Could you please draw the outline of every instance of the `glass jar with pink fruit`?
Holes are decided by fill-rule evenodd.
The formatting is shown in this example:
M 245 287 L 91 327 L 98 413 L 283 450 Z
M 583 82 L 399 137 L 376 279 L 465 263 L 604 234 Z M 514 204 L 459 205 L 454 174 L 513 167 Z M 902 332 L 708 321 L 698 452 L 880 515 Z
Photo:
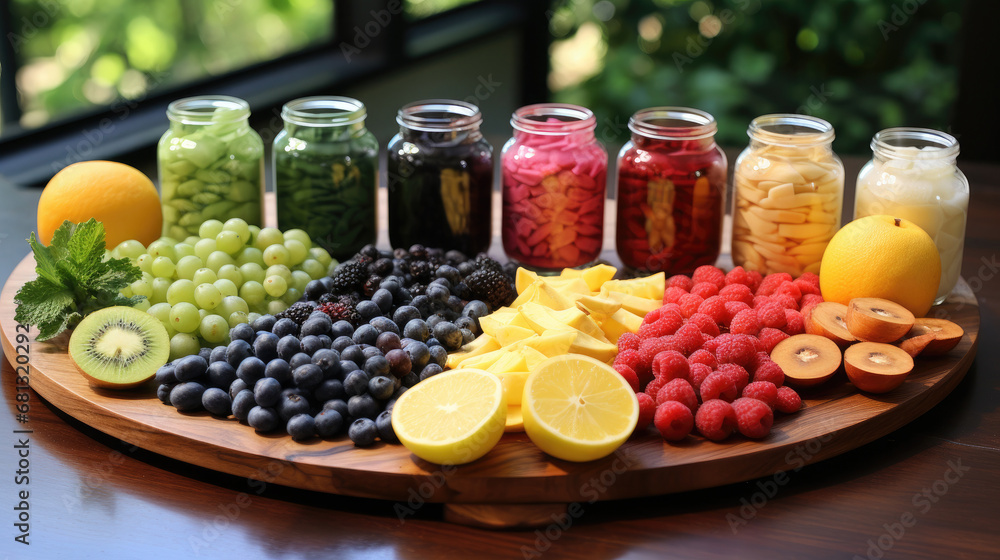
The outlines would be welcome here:
M 573 105 L 552 103 L 531 105 L 520 108 L 512 116 L 513 137 L 505 144 L 502 154 L 502 212 L 501 231 L 504 249 L 508 258 L 520 265 L 539 271 L 552 271 L 589 264 L 596 260 L 601 252 L 603 237 L 604 205 L 606 194 L 607 152 L 595 138 L 596 118 L 589 109 Z

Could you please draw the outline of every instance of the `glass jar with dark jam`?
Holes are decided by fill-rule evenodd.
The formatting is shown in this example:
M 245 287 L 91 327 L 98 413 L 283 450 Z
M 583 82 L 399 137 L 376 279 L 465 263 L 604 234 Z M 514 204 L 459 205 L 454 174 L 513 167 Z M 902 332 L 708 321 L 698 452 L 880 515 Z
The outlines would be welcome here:
M 416 244 L 459 251 L 471 256 L 488 250 L 491 238 L 493 151 L 480 132 L 482 117 L 478 107 L 467 102 L 448 100 L 426 100 L 407 104 L 396 115 L 401 131 L 389 142 L 387 159 L 389 239 L 392 246 L 406 248 Z
M 716 122 L 710 114 L 696 109 L 672 107 L 659 107 L 640 110 L 630 120 L 631 140 L 620 150 L 618 158 L 617 222 L 616 240 L 617 251 L 624 265 L 636 271 L 647 272 L 665 271 L 668 275 L 693 272 L 698 266 L 715 264 L 720 252 L 726 186 L 727 158 L 715 142 Z

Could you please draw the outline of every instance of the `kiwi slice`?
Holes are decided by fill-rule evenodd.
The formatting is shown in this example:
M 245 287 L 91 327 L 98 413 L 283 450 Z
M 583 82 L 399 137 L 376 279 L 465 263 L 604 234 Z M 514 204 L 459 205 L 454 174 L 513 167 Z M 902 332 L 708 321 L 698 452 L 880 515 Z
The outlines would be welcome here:
M 70 338 L 69 354 L 85 377 L 94 385 L 109 388 L 129 388 L 143 383 L 153 377 L 157 369 L 165 364 L 169 355 L 169 340 L 165 327 L 155 318 L 145 312 L 130 307 L 116 306 L 99 310 L 88 315 L 78 324 Z

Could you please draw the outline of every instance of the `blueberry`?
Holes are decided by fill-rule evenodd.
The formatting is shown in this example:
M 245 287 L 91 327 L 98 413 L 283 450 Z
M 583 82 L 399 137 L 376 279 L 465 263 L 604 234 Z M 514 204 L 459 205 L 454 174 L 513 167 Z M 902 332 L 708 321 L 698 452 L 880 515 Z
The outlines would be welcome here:
M 435 337 L 439 340 L 446 350 L 454 351 L 461 347 L 463 339 L 462 334 L 459 329 L 454 323 L 447 321 L 443 321 L 434 326 L 433 332 Z
M 252 386 L 260 379 L 265 376 L 265 364 L 258 358 L 251 356 L 242 361 L 236 369 L 237 376 L 246 382 L 248 386 Z
M 332 333 L 333 322 L 328 316 L 322 313 L 314 314 L 314 316 L 312 316 L 302 324 L 300 333 L 303 337 L 311 335 L 317 336 Z
M 286 430 L 293 440 L 298 441 L 308 440 L 316 435 L 316 426 L 315 419 L 311 416 L 307 414 L 298 414 L 288 420 L 286 426 Z
M 431 281 L 428 287 L 432 285 L 439 285 L 449 290 L 451 289 L 452 283 L 448 279 L 444 278 L 436 278 Z
M 385 376 L 376 376 L 371 378 L 368 384 L 368 393 L 374 398 L 378 400 L 386 400 L 391 397 L 394 390 L 394 381 Z
M 241 340 L 231 341 L 227 348 L 226 355 L 226 359 L 229 364 L 235 368 L 238 368 L 239 364 L 246 358 L 252 356 L 252 349 L 250 344 L 246 341 Z
M 336 436 L 341 430 L 344 424 L 343 417 L 339 411 L 331 409 L 325 409 L 315 416 L 314 424 L 316 432 L 320 437 L 325 438 Z
M 438 374 L 443 371 L 442 367 L 435 363 L 428 363 L 421 371 L 419 375 L 420 382 L 428 378 Z
M 463 299 L 455 295 L 451 295 L 447 301 L 447 305 L 450 312 L 450 320 L 455 320 L 461 314 L 464 309 L 464 304 Z
M 433 283 L 428 285 L 425 292 L 428 298 L 439 301 L 447 301 L 450 296 L 450 290 L 446 287 L 438 283 Z
M 429 363 L 435 363 L 443 368 L 447 362 L 448 352 L 441 346 L 429 347 L 430 357 Z
M 360 370 L 360 368 L 355 361 L 348 360 L 340 360 L 341 375 L 345 377 L 350 373 L 354 371 Z
M 435 277 L 446 279 L 453 285 L 461 281 L 461 274 L 458 269 L 450 265 L 445 264 L 438 267 L 438 268 L 435 272 Z
M 301 341 L 295 336 L 290 334 L 280 338 L 280 339 L 277 343 L 277 353 L 280 358 L 290 361 L 292 357 L 301 350 Z
M 430 330 L 427 322 L 422 319 L 417 318 L 409 321 L 405 326 L 403 330 L 403 336 L 409 338 L 423 342 L 429 338 L 430 334 Z
M 252 329 L 256 332 L 271 332 L 277 320 L 273 315 L 265 314 L 256 319 L 251 325 Z
M 429 347 L 422 342 L 417 341 L 410 344 L 405 349 L 409 355 L 410 360 L 413 368 L 418 370 L 424 367 L 428 363 L 430 356 Z
M 422 318 L 419 310 L 411 305 L 404 305 L 397 308 L 392 317 L 393 321 L 402 329 L 410 320 Z
M 377 347 L 373 346 L 363 345 L 362 348 L 362 354 L 364 357 L 364 362 L 376 356 L 383 356 L 383 354 Z
M 339 352 L 343 352 L 347 348 L 355 344 L 351 336 L 341 336 L 336 338 L 331 345 L 331 348 Z M 353 327 L 352 329 L 352 335 L 353 333 Z
M 389 402 L 393 402 L 399 399 L 409 388 L 404 385 L 400 385 L 393 394 Z M 388 402 L 387 405 L 388 407 Z
M 281 386 L 286 387 L 293 385 L 292 369 L 287 361 L 277 358 L 267 363 L 265 367 L 265 377 L 277 380 Z
M 212 351 L 208 360 L 210 364 L 214 362 L 222 361 L 226 361 L 226 354 L 227 346 L 223 345 L 214 347 Z
M 431 299 L 424 295 L 418 295 L 412 299 L 411 304 L 414 307 L 419 311 L 422 317 L 428 317 L 431 313 Z
M 346 400 L 342 399 L 333 399 L 325 402 L 321 410 L 334 410 L 341 414 L 342 417 L 346 419 L 348 416 L 348 408 Z
M 328 348 L 324 348 L 315 352 L 312 356 L 312 363 L 320 367 L 326 379 L 335 378 L 339 376 L 341 372 L 340 364 L 341 356 L 337 351 Z
M 438 324 L 447 320 L 444 316 L 438 313 L 435 313 L 426 319 L 426 323 L 429 328 L 433 331 L 434 327 Z
M 375 422 L 379 437 L 383 441 L 387 443 L 400 443 L 395 433 L 391 423 L 391 410 L 385 410 L 376 417 Z
M 314 389 L 315 399 L 320 402 L 325 402 L 334 399 L 343 399 L 347 397 L 342 381 L 335 379 L 327 379 Z
M 207 371 L 209 383 L 212 387 L 224 388 L 228 388 L 237 377 L 236 370 L 225 361 L 219 361 L 210 363 Z
M 342 336 L 351 337 L 354 331 L 354 327 L 348 320 L 340 320 L 333 324 L 331 331 L 331 336 L 335 339 Z
M 401 380 L 402 387 L 410 388 L 417 384 L 421 380 L 418 374 L 412 371 L 405 375 Z
M 167 364 L 160 367 L 156 372 L 154 376 L 155 381 L 159 384 L 175 384 L 180 381 L 176 377 L 174 367 L 172 364 Z
M 400 338 L 398 333 L 390 332 L 382 332 L 377 339 L 376 343 L 376 347 L 384 354 L 388 353 L 391 350 L 401 348 Z
M 251 410 L 257 406 L 254 397 L 253 390 L 245 389 L 237 393 L 233 399 L 231 407 L 234 417 L 241 422 L 247 422 Z
M 230 329 L 229 335 L 231 340 L 243 340 L 249 343 L 252 343 L 256 333 L 255 329 L 250 325 L 246 323 L 241 323 Z
M 462 311 L 462 315 L 476 320 L 478 325 L 478 318 L 491 314 L 486 303 L 480 300 L 472 300 L 465 305 Z
M 380 354 L 370 358 L 366 361 L 363 369 L 368 375 L 371 378 L 379 376 L 387 376 L 390 372 L 390 366 L 388 360 Z
M 203 347 L 199 349 L 197 355 L 203 358 L 207 364 L 211 356 L 211 348 Z
M 277 346 L 279 342 L 279 337 L 270 332 L 261 332 L 253 342 L 253 349 L 254 355 L 263 361 L 268 362 L 278 357 Z
M 383 312 L 379 306 L 379 305 L 372 301 L 368 300 L 362 300 L 356 306 L 356 311 L 364 321 L 368 321 L 376 316 L 380 316 Z
M 318 366 L 312 363 L 308 363 L 293 369 L 293 377 L 296 385 L 300 388 L 308 391 L 319 385 L 323 380 L 323 370 Z
M 380 335 L 387 332 L 399 334 L 399 327 L 389 318 L 380 316 L 372 319 L 369 323 L 372 326 L 376 328 Z
M 308 399 L 308 395 L 307 392 L 297 387 L 287 387 L 282 389 L 281 394 L 282 400 L 290 395 L 295 395 L 304 398 Z
M 178 359 L 173 363 L 174 373 L 177 380 L 183 382 L 199 378 L 206 373 L 208 365 L 208 361 L 198 355 L 191 355 Z
M 259 405 L 252 408 L 249 412 L 247 421 L 249 425 L 259 432 L 269 432 L 274 430 L 279 427 L 281 423 L 281 419 L 276 411 L 272 408 L 261 407 Z
M 317 335 L 305 335 L 300 342 L 300 348 L 302 352 L 310 356 L 322 348 L 322 343 Z
M 360 325 L 355 331 L 352 337 L 356 344 L 365 344 L 374 345 L 377 339 L 379 333 L 376 328 L 368 324 Z
M 340 351 L 342 361 L 343 360 L 349 360 L 359 364 L 364 363 L 366 359 L 364 355 L 363 349 L 360 345 L 354 344 Z
M 308 413 L 310 406 L 308 400 L 304 397 L 295 393 L 284 395 L 280 400 L 276 408 L 281 420 L 286 421 L 297 414 L 304 413 Z
M 304 294 L 309 300 L 316 301 L 328 291 L 324 285 L 320 280 L 311 280 L 305 285 Z
M 372 395 L 366 394 L 357 395 L 349 398 L 348 403 L 348 411 L 350 416 L 356 418 L 368 418 L 373 420 L 381 410 Z
M 202 406 L 201 398 L 206 389 L 202 384 L 195 382 L 183 382 L 174 386 L 171 390 L 169 396 L 170 404 L 175 407 L 178 411 L 193 411 L 200 410 Z
M 475 320 L 469 317 L 465 316 L 460 316 L 454 321 L 456 326 L 460 329 L 467 329 L 473 332 L 473 333 L 477 333 L 479 328 Z
M 298 334 L 299 328 L 298 324 L 291 319 L 286 317 L 278 320 L 271 329 L 274 334 L 281 338 L 289 335 L 294 336 Z
M 400 349 L 389 350 L 385 357 L 389 364 L 391 374 L 397 378 L 400 378 L 410 372 L 411 366 L 410 356 L 407 351 Z
M 290 368 L 294 371 L 297 368 L 302 365 L 312 363 L 311 358 L 309 355 L 302 352 L 299 352 L 293 355 L 289 361 Z
M 378 431 L 374 421 L 367 418 L 357 418 L 349 427 L 348 432 L 348 436 L 357 447 L 367 447 L 373 445 L 378 435 Z
M 347 396 L 353 396 L 365 393 L 368 389 L 369 378 L 365 372 L 358 370 L 348 373 L 343 382 L 343 385 Z
M 377 305 L 381 313 L 389 313 L 393 304 L 393 296 L 390 291 L 384 288 L 380 288 L 373 293 L 370 300 Z
M 228 392 L 231 398 L 235 399 L 240 392 L 249 388 L 247 384 L 244 380 L 237 378 L 229 385 Z
M 280 399 L 282 388 L 281 383 L 276 379 L 269 377 L 264 377 L 255 383 L 253 391 L 255 400 L 258 405 L 266 407 L 272 407 L 276 405 Z
M 435 337 L 431 337 L 426 341 L 426 345 L 429 347 L 440 345 L 440 341 L 436 338 Z
M 170 405 L 170 394 L 175 384 L 167 383 L 163 383 L 158 386 L 157 391 L 157 396 L 160 401 L 164 404 Z
M 226 417 L 231 413 L 232 400 L 228 393 L 222 389 L 214 387 L 206 390 L 202 395 L 202 406 L 209 412 L 214 415 Z
M 462 337 L 462 345 L 468 344 L 474 341 L 476 337 L 472 330 L 465 328 L 461 328 L 460 330 Z

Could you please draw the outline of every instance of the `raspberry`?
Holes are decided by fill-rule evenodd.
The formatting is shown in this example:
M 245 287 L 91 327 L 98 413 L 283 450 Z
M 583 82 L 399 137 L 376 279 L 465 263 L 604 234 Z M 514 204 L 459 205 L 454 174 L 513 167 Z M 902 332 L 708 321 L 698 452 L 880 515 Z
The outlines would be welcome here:
M 772 296 L 772 301 L 778 304 L 785 309 L 791 309 L 798 310 L 799 306 L 795 299 L 787 294 L 776 294 Z
M 655 398 L 661 388 L 666 384 L 667 380 L 660 378 L 655 378 L 646 385 L 644 392 L 655 400 Z
M 716 324 L 721 325 L 726 324 L 728 317 L 725 305 L 725 301 L 719 296 L 711 296 L 699 305 L 698 313 L 710 316 Z
M 713 399 L 721 399 L 731 403 L 737 397 L 738 393 L 733 378 L 724 372 L 716 371 L 705 378 L 700 385 L 699 390 L 703 403 Z
M 749 287 L 751 282 L 750 276 L 742 266 L 737 266 L 728 272 L 725 277 L 725 282 L 727 286 L 735 284 L 740 284 Z
M 630 368 L 638 375 L 641 369 L 642 359 L 638 350 L 626 349 L 618 353 L 614 361 L 614 365 L 625 365 Z
M 789 338 L 789 335 L 781 330 L 768 327 L 762 329 L 758 335 L 758 339 L 763 347 L 763 351 L 769 354 L 771 353 L 776 345 L 783 340 Z
M 704 341 L 701 330 L 696 324 L 688 323 L 681 327 L 674 335 L 674 343 L 681 347 L 681 352 L 685 355 L 689 355 L 701 347 Z
M 704 265 L 695 269 L 691 280 L 696 284 L 703 282 L 709 282 L 715 284 L 717 288 L 722 289 L 725 285 L 725 273 L 716 267 L 711 265 Z
M 678 303 L 681 297 L 688 294 L 687 291 L 677 287 L 667 287 L 664 293 L 663 303 Z
M 742 366 L 748 364 L 756 353 L 755 338 L 749 335 L 720 335 L 717 340 L 721 339 L 715 353 L 717 358 L 720 363 L 734 363 Z
M 709 335 L 713 337 L 718 336 L 720 333 L 719 327 L 714 319 L 708 315 L 701 313 L 694 313 L 688 320 L 688 324 L 695 324 L 703 334 Z
M 736 334 L 756 335 L 759 331 L 761 327 L 757 317 L 755 310 L 747 308 L 741 311 L 735 315 L 730 323 L 730 332 Z
M 634 392 L 639 393 L 640 389 L 638 377 L 635 371 L 630 366 L 623 364 L 617 364 L 612 367 L 627 381 Z
M 716 399 L 704 402 L 695 415 L 695 424 L 700 434 L 707 439 L 714 441 L 721 441 L 729 437 L 736 428 L 737 420 L 735 411 L 730 403 Z
M 793 282 L 787 282 L 781 284 L 776 291 L 776 295 L 787 295 L 793 298 L 796 303 L 801 299 L 802 293 L 798 286 Z
M 687 318 L 697 312 L 699 306 L 705 299 L 696 294 L 684 294 L 677 302 L 680 306 L 681 313 L 684 318 Z
M 663 378 L 666 382 L 676 378 L 685 379 L 689 378 L 690 367 L 688 362 L 684 355 L 674 350 L 668 350 L 656 354 L 652 362 L 652 371 L 655 378 Z
M 784 382 L 784 373 L 780 366 L 775 362 L 769 360 L 760 364 L 754 372 L 753 381 L 758 382 L 766 381 L 772 383 L 778 387 L 782 386 Z
M 786 323 L 786 319 L 783 307 L 773 301 L 756 308 L 757 317 L 762 327 L 780 328 L 784 327 Z
M 656 402 L 658 406 L 667 401 L 675 401 L 680 402 L 686 406 L 691 410 L 692 414 L 696 412 L 698 407 L 698 399 L 694 390 L 690 383 L 684 379 L 672 379 L 664 384 L 657 392 L 656 397 Z
M 672 287 L 678 287 L 686 292 L 690 291 L 694 284 L 691 278 L 683 274 L 679 274 L 670 277 L 666 282 L 667 288 Z
M 656 320 L 657 328 L 666 334 L 674 334 L 684 323 L 683 318 L 679 310 L 673 308 L 661 307 L 659 310 L 659 316 Z
M 755 294 L 753 302 L 751 306 L 756 309 L 771 301 L 770 296 L 756 295 Z
M 643 318 L 641 324 L 649 324 L 655 322 L 660 316 L 662 312 L 662 305 L 661 307 L 654 309 L 646 314 Z
M 689 366 L 698 363 L 707 365 L 714 370 L 718 365 L 717 359 L 712 353 L 702 348 L 692 353 L 688 358 Z
M 723 324 L 729 327 L 733 318 L 741 311 L 752 308 L 749 305 L 741 301 L 737 301 L 735 302 L 725 302 L 726 316 L 726 320 Z
M 617 347 L 619 352 L 627 349 L 638 350 L 641 341 L 638 335 L 627 331 L 620 336 L 617 342 Z
M 695 421 L 694 415 L 690 409 L 683 404 L 676 401 L 667 401 L 656 407 L 654 420 L 654 424 L 664 439 L 668 441 L 678 441 L 690 434 L 693 429 Z
M 680 352 L 682 349 L 673 336 L 668 336 L 646 339 L 641 342 L 639 352 L 642 361 L 647 364 L 651 376 L 652 372 L 652 363 L 655 356 L 660 353 L 669 350 L 674 350 Z
M 802 402 L 800 397 L 792 388 L 785 386 L 777 387 L 775 409 L 780 412 L 787 413 L 793 413 L 799 410 L 802 406 Z
M 820 280 L 817 274 L 809 272 L 805 272 L 794 281 L 798 283 L 803 294 L 811 293 L 820 294 Z M 801 289 L 801 285 L 806 285 L 812 288 L 812 290 Z
M 758 351 L 755 355 L 753 359 L 746 365 L 747 370 L 752 373 L 754 373 L 760 365 L 771 360 L 768 352 Z
M 732 404 L 737 420 L 737 427 L 740 433 L 749 438 L 761 438 L 768 435 L 773 422 L 773 412 L 764 402 L 751 398 L 738 398 Z
M 690 378 L 689 380 L 692 386 L 695 390 L 700 392 L 701 386 L 706 378 L 713 373 L 713 369 L 709 365 L 701 363 L 695 363 L 690 365 Z
M 748 277 L 750 281 L 750 285 L 749 286 L 754 293 L 756 294 L 762 282 L 763 276 L 758 270 L 752 270 L 748 272 Z
M 716 371 L 721 372 L 727 375 L 733 380 L 738 394 L 740 394 L 750 381 L 750 376 L 746 369 L 742 366 L 730 363 L 724 363 L 719 365 Z
M 803 296 L 811 294 L 817 295 L 821 293 L 818 283 L 815 285 L 810 282 L 804 281 L 801 277 L 793 281 L 793 283 L 799 290 L 802 295 Z
M 824 301 L 823 297 L 818 294 L 812 294 L 804 293 L 804 294 L 800 302 L 801 306 L 803 307 L 807 305 L 815 305 Z
M 661 324 L 657 321 L 654 322 L 641 324 L 637 334 L 641 341 L 658 338 L 672 333 L 665 332 L 665 325 Z
M 756 295 L 771 296 L 783 282 L 791 282 L 793 279 L 790 274 L 782 272 L 770 274 L 764 277 L 759 287 L 755 292 Z
M 690 293 L 698 295 L 706 299 L 712 296 L 718 295 L 720 289 L 714 283 L 706 282 L 701 282 L 694 285 L 690 291 Z
M 719 342 L 717 337 L 710 340 L 703 342 L 701 349 L 705 350 L 713 354 L 714 356 L 718 346 Z
M 751 293 L 750 288 L 742 284 L 731 284 L 719 291 L 719 296 L 723 298 L 726 301 L 741 301 L 749 305 L 753 303 L 753 294 Z
M 777 388 L 773 383 L 765 381 L 756 381 L 747 385 L 740 394 L 745 398 L 753 398 L 761 401 L 768 405 L 772 410 L 775 409 L 777 401 Z
M 801 334 L 805 332 L 804 323 L 804 319 L 802 315 L 799 311 L 791 309 L 785 309 L 786 324 L 784 330 L 785 333 L 791 335 Z
M 646 429 L 653 421 L 656 410 L 655 399 L 644 393 L 638 393 L 636 395 L 639 405 L 639 416 L 635 431 L 636 432 L 640 432 Z

